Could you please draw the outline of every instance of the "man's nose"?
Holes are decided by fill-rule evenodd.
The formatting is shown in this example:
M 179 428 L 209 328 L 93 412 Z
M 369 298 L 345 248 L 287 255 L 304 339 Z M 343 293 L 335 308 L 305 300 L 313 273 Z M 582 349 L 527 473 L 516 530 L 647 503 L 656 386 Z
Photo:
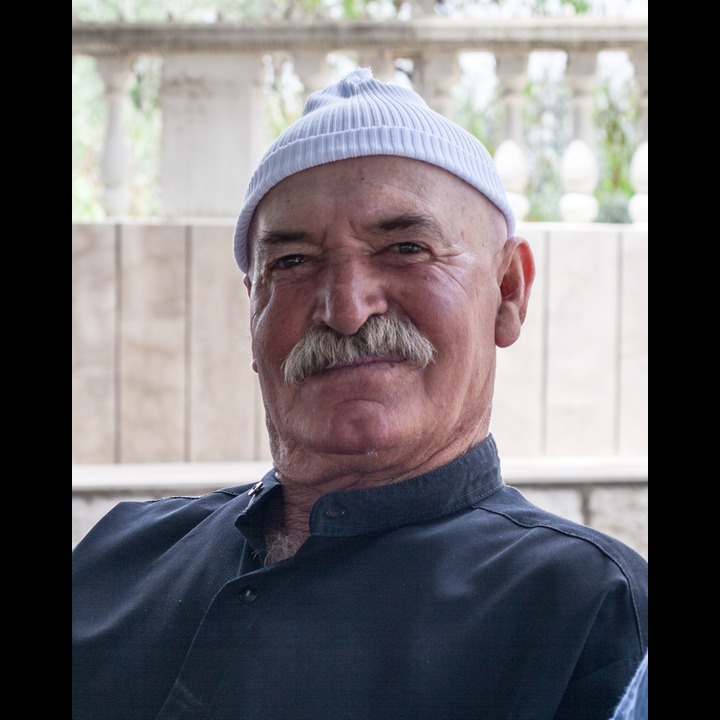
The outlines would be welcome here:
M 363 255 L 350 257 L 344 255 L 327 263 L 320 275 L 317 291 L 316 307 L 313 319 L 317 325 L 329 327 L 344 335 L 354 335 L 370 316 L 387 313 L 388 305 L 386 293 L 382 280 L 382 274 L 377 268 L 373 268 L 371 258 Z

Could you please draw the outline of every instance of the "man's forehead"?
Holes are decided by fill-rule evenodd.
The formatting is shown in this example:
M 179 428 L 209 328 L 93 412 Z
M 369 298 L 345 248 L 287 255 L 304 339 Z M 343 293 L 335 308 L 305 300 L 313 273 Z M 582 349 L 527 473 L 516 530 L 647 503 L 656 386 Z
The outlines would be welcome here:
M 255 215 L 270 205 L 286 211 L 298 211 L 306 203 L 321 203 L 325 199 L 337 198 L 357 205 L 376 195 L 380 202 L 398 202 L 398 211 L 405 203 L 409 208 L 415 205 L 419 208 L 429 203 L 440 204 L 443 199 L 455 205 L 458 201 L 489 208 L 496 208 L 483 194 L 460 178 L 441 168 L 426 162 L 403 157 L 383 155 L 341 160 L 312 167 L 289 176 L 270 189 L 259 203 Z
M 320 164 L 300 171 L 289 176 L 279 183 L 275 187 L 281 186 L 290 179 L 298 183 L 307 182 L 316 177 L 331 177 L 339 175 L 358 176 L 370 175 L 374 177 L 401 175 L 406 175 L 420 179 L 429 177 L 439 179 L 443 178 L 463 182 L 459 177 L 436 165 L 421 160 L 400 156 L 384 154 L 385 155 L 373 155 L 344 159 Z

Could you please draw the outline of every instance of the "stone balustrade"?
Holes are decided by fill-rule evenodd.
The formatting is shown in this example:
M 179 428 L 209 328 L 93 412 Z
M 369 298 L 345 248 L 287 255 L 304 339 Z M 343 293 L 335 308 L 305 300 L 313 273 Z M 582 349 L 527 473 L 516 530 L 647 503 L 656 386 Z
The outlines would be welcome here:
M 532 502 L 554 513 L 609 533 L 622 540 L 647 558 L 648 554 L 648 475 L 647 458 L 615 458 L 586 456 L 581 458 L 536 457 L 528 458 L 506 458 L 501 462 L 505 483 L 515 487 Z M 196 495 L 227 487 L 257 482 L 271 467 L 271 462 L 246 462 L 86 464 L 73 466 L 72 509 L 72 546 L 76 545 L 100 517 L 120 501 L 145 501 L 167 496 Z
M 411 83 L 435 110 L 452 117 L 455 111 L 455 90 L 464 71 L 462 58 L 473 53 L 491 54 L 495 62 L 496 95 L 504 125 L 495 158 L 518 218 L 527 217 L 528 157 L 523 116 L 530 58 L 539 53 L 562 53 L 565 58 L 564 80 L 571 109 L 569 140 L 557 169 L 563 189 L 557 220 L 589 223 L 597 219 L 598 204 L 594 194 L 600 180 L 600 165 L 593 137 L 593 97 L 600 54 L 622 51 L 632 64 L 639 112 L 638 145 L 630 168 L 634 192 L 627 209 L 632 222 L 647 221 L 647 20 L 583 16 L 484 20 L 420 14 L 412 19 L 290 22 L 136 23 L 72 23 L 72 53 L 94 57 L 107 94 L 108 120 L 101 163 L 104 188 L 102 203 L 108 218 L 127 215 L 131 177 L 124 112 L 125 88 L 137 56 L 152 55 L 162 57 L 160 179 L 161 209 L 159 215 L 165 218 L 234 217 L 256 162 L 269 142 L 265 57 L 279 54 L 290 59 L 305 97 L 332 79 L 331 54 L 344 54 L 358 64 L 371 66 L 377 78 L 394 80 L 398 63 L 410 68 Z

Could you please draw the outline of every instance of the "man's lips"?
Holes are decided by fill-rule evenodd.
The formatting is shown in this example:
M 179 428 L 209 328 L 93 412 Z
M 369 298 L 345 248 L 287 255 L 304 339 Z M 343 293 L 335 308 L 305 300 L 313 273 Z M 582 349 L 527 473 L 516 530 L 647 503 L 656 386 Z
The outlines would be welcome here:
M 348 363 L 340 363 L 324 369 L 313 374 L 317 375 L 338 370 L 343 370 L 365 368 L 369 368 L 375 365 L 382 364 L 397 364 L 403 362 L 407 362 L 405 358 L 399 355 L 394 356 L 367 357 Z

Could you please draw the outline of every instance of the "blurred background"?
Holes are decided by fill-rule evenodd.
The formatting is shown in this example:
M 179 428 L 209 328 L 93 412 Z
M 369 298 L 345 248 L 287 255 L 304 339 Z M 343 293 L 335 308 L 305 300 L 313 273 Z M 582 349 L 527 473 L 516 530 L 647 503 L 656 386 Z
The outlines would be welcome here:
M 519 221 L 517 230 L 532 243 L 539 272 L 522 338 L 500 353 L 492 432 L 499 443 L 505 479 L 542 506 L 620 536 L 647 556 L 647 3 L 634 1 L 520 0 L 409 1 L 309 0 L 266 2 L 247 0 L 73 0 L 72 201 L 73 267 L 73 544 L 118 499 L 192 493 L 257 480 L 270 466 L 262 403 L 250 364 L 246 295 L 232 257 L 232 230 L 252 169 L 272 139 L 299 114 L 306 96 L 360 64 L 371 66 L 376 77 L 413 87 L 435 108 L 478 136 L 494 157 Z

